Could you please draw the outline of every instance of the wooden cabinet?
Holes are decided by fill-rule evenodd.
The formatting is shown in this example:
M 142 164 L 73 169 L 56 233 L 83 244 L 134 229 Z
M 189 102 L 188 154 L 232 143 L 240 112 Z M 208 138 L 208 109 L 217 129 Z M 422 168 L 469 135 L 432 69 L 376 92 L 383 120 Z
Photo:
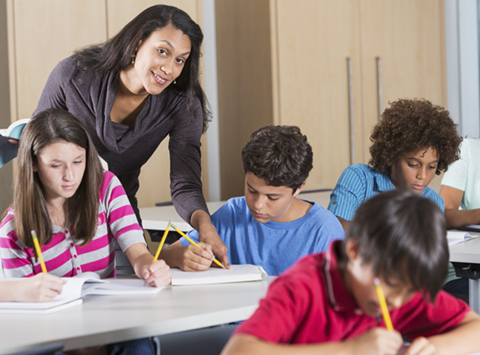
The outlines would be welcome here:
M 103 42 L 114 35 L 127 23 L 147 7 L 159 3 L 152 0 L 7 0 L 0 12 L 6 26 L 0 29 L 0 45 L 2 49 L 0 57 L 1 72 L 6 74 L 7 80 L 2 81 L 0 88 L 2 99 L 7 98 L 10 113 L 5 111 L 1 123 L 2 128 L 7 127 L 9 122 L 30 116 L 36 108 L 42 90 L 51 71 L 59 61 L 72 54 L 74 50 L 90 45 Z M 170 200 L 168 142 L 164 142 L 142 170 L 138 198 L 140 207 L 151 206 L 156 202 Z M 201 0 L 168 0 L 161 3 L 179 7 L 188 13 L 197 23 L 201 18 Z M 10 164 L 0 170 L 0 180 L 6 190 L 11 184 L 12 176 Z M 0 210 L 11 204 L 11 194 L 1 196 Z
M 351 163 L 367 163 L 369 158 L 369 136 L 380 115 L 379 107 L 386 107 L 388 102 L 401 97 L 424 97 L 437 104 L 446 105 L 446 95 L 443 22 L 443 0 L 299 0 L 224 0 L 216 3 L 217 55 L 219 86 L 220 150 L 222 189 L 222 199 L 243 194 L 243 172 L 240 153 L 253 131 L 267 124 L 298 125 L 308 138 L 314 152 L 314 167 L 308 179 L 306 189 L 333 188 L 341 172 Z

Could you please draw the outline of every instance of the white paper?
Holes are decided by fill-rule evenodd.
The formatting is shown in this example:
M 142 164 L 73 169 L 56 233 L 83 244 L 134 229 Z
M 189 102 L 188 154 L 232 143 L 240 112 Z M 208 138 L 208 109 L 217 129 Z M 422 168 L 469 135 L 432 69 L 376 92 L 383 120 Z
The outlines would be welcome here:
M 171 269 L 172 283 L 173 286 L 180 285 L 196 285 L 207 284 L 230 283 L 237 282 L 258 281 L 265 280 L 268 275 L 266 273 L 261 266 L 251 265 L 245 264 L 247 265 L 231 265 L 233 269 L 226 269 L 211 267 L 205 271 L 195 272 L 186 272 L 179 269 Z
M 463 242 L 473 238 L 475 238 L 478 236 L 473 236 L 468 233 L 469 232 L 459 231 L 447 231 L 447 238 L 448 244 L 449 246 Z

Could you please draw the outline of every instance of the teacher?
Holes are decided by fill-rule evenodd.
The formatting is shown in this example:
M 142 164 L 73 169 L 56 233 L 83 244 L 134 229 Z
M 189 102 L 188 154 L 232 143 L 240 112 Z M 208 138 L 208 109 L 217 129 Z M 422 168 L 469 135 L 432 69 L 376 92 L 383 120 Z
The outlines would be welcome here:
M 219 237 L 211 221 L 202 191 L 200 137 L 206 129 L 209 116 L 205 94 L 199 82 L 199 60 L 203 35 L 201 29 L 184 11 L 171 6 L 156 5 L 146 9 L 125 26 L 116 36 L 99 45 L 94 45 L 78 51 L 58 64 L 50 74 L 34 114 L 48 108 L 56 107 L 65 109 L 82 121 L 91 135 L 99 154 L 108 164 L 109 168 L 122 182 L 137 217 L 141 223 L 136 196 L 139 186 L 139 176 L 141 168 L 149 159 L 163 140 L 169 135 L 171 197 L 177 212 L 198 231 L 202 242 L 212 245 L 214 253 L 224 265 L 228 265 L 227 249 Z

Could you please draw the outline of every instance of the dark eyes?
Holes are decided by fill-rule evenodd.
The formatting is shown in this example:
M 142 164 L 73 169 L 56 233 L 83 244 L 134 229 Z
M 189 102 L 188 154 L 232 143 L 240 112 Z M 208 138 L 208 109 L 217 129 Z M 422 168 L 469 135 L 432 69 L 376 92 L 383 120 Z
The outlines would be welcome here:
M 420 166 L 421 165 L 416 164 L 412 164 L 408 163 L 408 165 L 409 167 L 416 168 Z M 433 166 L 428 166 L 428 168 L 434 170 L 432 169 L 437 169 L 437 166 L 435 165 Z
M 163 56 L 167 56 L 168 55 L 168 51 L 162 48 L 158 48 L 160 49 L 157 49 L 158 53 Z M 181 58 L 177 58 L 176 60 L 175 58 L 176 63 L 182 65 L 185 63 L 185 60 Z

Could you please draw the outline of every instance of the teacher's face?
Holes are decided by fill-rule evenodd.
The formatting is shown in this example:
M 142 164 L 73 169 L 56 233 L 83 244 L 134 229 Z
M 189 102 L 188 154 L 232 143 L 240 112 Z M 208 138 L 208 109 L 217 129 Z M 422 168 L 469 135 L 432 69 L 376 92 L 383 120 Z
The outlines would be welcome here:
M 176 78 L 180 75 L 191 50 L 191 42 L 188 36 L 181 31 L 168 24 L 166 27 L 156 30 L 145 40 L 140 42 L 136 53 L 135 62 L 133 65 L 134 72 L 129 75 L 130 83 L 130 89 L 137 94 L 145 94 L 158 95 L 177 79 Z

